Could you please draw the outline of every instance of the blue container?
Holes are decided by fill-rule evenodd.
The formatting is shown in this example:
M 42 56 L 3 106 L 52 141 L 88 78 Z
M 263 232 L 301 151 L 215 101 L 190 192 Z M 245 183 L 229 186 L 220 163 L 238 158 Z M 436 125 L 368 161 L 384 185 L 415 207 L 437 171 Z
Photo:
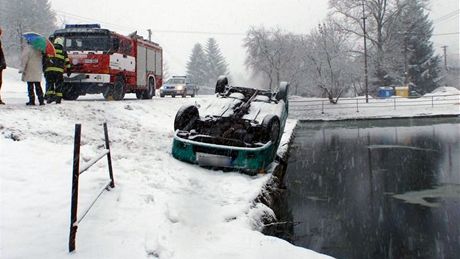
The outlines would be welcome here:
M 392 87 L 379 87 L 378 92 L 378 97 L 381 98 L 388 98 L 394 95 L 394 91 Z

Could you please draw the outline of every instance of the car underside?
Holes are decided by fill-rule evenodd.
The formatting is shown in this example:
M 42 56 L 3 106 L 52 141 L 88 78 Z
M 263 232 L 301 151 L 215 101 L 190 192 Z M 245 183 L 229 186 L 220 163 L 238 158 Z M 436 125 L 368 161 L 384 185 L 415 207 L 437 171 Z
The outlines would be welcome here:
M 216 90 L 217 94 L 215 102 L 201 106 L 197 105 L 185 105 L 177 112 L 174 123 L 175 134 L 173 144 L 173 156 L 180 160 L 206 166 L 222 168 L 232 168 L 255 172 L 262 170 L 273 161 L 282 133 L 287 116 L 287 103 L 284 96 L 274 94 L 270 91 L 239 87 L 223 87 L 217 81 Z M 282 88 L 286 94 L 288 84 Z

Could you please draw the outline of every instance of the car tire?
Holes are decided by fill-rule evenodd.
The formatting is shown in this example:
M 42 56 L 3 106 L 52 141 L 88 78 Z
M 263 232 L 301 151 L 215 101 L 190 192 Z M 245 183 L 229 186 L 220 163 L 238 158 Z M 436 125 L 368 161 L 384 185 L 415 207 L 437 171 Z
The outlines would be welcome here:
M 199 113 L 198 108 L 194 105 L 184 105 L 186 106 L 182 106 L 176 114 L 174 122 L 174 130 L 188 130 L 192 125 L 195 121 L 199 119 Z
M 174 98 L 176 97 L 176 94 L 172 94 L 171 97 Z
M 276 94 L 276 99 L 279 101 L 283 100 L 287 103 L 288 94 L 289 88 L 289 83 L 287 82 L 280 82 L 280 85 L 277 93 Z
M 163 98 L 166 96 L 164 94 L 160 94 L 160 97 Z
M 143 99 L 143 92 L 136 92 L 136 98 L 139 99 Z
M 105 99 L 105 100 L 110 101 L 108 100 L 113 100 L 112 94 L 113 90 L 112 85 L 108 85 L 108 83 L 105 87 L 105 89 L 102 94 Z
M 228 85 L 228 78 L 224 76 L 220 76 L 216 82 L 215 93 L 221 93 L 225 92 L 226 85 L 227 87 Z
M 65 85 L 63 89 L 63 99 L 66 100 L 76 100 L 79 96 L 78 92 L 70 85 Z
M 196 97 L 195 96 L 195 91 L 193 91 L 191 95 L 192 98 Z
M 149 80 L 147 88 L 144 92 L 143 90 L 143 94 L 142 98 L 145 99 L 152 99 L 152 98 L 155 94 L 155 83 L 153 78 L 149 78 Z
M 125 95 L 125 83 L 122 77 L 117 77 L 113 85 L 112 94 L 113 99 L 118 101 L 123 99 Z
M 262 129 L 261 133 L 262 133 L 261 139 L 263 143 L 270 141 L 272 141 L 272 144 L 277 144 L 280 137 L 280 122 L 279 118 L 275 115 L 270 114 L 265 116 L 262 122 Z

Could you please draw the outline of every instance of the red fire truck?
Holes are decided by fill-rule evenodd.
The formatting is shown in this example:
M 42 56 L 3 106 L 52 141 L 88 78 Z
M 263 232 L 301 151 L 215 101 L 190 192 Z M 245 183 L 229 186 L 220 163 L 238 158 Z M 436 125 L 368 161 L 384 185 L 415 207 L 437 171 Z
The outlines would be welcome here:
M 155 94 L 155 90 L 161 87 L 163 79 L 162 74 L 162 49 L 157 43 L 144 39 L 136 33 L 126 36 L 102 28 L 97 24 L 77 24 L 73 25 L 66 25 L 64 29 L 56 30 L 51 38 L 64 37 L 64 49 L 68 54 L 71 64 L 70 76 L 64 75 L 63 97 L 67 100 L 75 100 L 81 95 L 102 93 L 106 100 L 122 100 L 126 93 L 135 93 L 138 99 L 151 99 Z

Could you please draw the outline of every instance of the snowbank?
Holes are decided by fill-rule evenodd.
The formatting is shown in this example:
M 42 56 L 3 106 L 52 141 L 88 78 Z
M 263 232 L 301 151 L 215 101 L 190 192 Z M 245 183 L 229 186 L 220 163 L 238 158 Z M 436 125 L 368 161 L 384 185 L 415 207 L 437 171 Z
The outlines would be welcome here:
M 430 93 L 423 95 L 426 96 L 431 96 L 448 95 L 456 95 L 460 94 L 460 90 L 454 87 L 444 86 L 437 88 Z
M 308 250 L 294 246 L 280 239 L 262 235 L 257 228 L 261 216 L 273 212 L 263 204 L 253 202 L 271 175 L 250 176 L 208 170 L 173 159 L 171 155 L 172 127 L 175 114 L 181 105 L 197 101 L 203 104 L 210 101 L 210 97 L 190 98 L 155 98 L 151 100 L 135 100 L 135 96 L 126 95 L 128 100 L 120 102 L 105 102 L 100 94 L 84 97 L 75 102 L 64 102 L 60 105 L 53 104 L 44 106 L 26 107 L 27 97 L 25 83 L 19 82 L 19 75 L 14 69 L 7 69 L 4 73 L 4 83 L 1 94 L 7 105 L 0 107 L 0 258 L 12 258 L 198 258 L 323 258 L 327 257 Z M 71 255 L 67 253 L 69 222 L 73 134 L 75 123 L 82 123 L 82 164 L 88 161 L 103 149 L 103 121 L 108 123 L 116 188 L 111 191 L 104 193 L 80 225 L 77 234 L 77 251 Z M 106 162 L 103 160 L 80 177 L 80 190 L 79 213 L 83 212 L 108 179 Z

